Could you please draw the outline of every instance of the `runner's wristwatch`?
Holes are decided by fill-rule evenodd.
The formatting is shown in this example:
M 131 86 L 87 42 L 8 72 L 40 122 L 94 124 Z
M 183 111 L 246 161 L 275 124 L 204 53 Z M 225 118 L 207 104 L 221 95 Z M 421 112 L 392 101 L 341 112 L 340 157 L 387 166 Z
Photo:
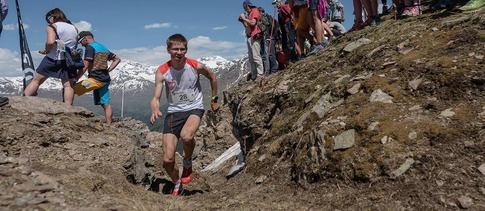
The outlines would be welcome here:
M 217 103 L 218 99 L 218 98 L 217 94 L 216 96 L 212 96 L 211 99 L 212 104 L 213 103 Z

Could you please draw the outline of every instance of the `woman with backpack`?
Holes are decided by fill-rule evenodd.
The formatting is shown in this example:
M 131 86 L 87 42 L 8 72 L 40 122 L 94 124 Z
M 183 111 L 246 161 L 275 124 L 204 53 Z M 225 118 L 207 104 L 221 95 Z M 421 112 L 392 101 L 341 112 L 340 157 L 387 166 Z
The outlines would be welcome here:
M 55 8 L 46 13 L 45 17 L 48 24 L 46 28 L 47 36 L 46 44 L 44 49 L 37 51 L 45 56 L 36 70 L 35 76 L 24 91 L 24 96 L 35 96 L 40 85 L 46 81 L 49 77 L 52 77 L 60 79 L 63 86 L 63 99 L 65 104 L 72 105 L 74 96 L 73 86 L 77 75 L 77 70 L 68 68 L 66 64 L 63 52 L 64 52 L 66 48 L 74 48 L 77 44 L 77 28 L 69 21 L 64 13 L 59 8 Z M 59 38 L 60 39 L 56 39 L 56 31 Z

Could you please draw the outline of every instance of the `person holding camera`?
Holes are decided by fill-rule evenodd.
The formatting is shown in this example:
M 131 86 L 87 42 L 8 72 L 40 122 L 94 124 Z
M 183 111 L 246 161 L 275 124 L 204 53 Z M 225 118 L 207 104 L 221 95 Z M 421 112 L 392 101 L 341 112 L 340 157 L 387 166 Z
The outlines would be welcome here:
M 248 56 L 250 67 L 250 71 L 247 76 L 247 81 L 252 80 L 252 81 L 256 80 L 257 76 L 262 76 L 264 72 L 263 64 L 262 59 L 260 52 L 261 52 L 261 47 L 260 43 L 262 38 L 263 38 L 260 33 L 261 29 L 257 25 L 257 23 L 260 19 L 260 13 L 257 8 L 257 7 L 252 4 L 250 0 L 245 0 L 243 3 L 243 9 L 249 14 L 248 18 L 244 13 L 241 13 L 238 20 L 242 23 L 245 28 L 246 35 L 247 39 L 246 40 L 248 47 Z

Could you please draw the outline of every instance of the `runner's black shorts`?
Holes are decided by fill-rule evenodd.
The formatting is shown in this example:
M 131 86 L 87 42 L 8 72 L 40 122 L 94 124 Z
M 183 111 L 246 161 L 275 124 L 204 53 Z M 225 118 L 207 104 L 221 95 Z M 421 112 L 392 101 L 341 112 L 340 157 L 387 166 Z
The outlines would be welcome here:
M 180 135 L 180 133 L 182 129 L 190 115 L 196 115 L 200 117 L 201 119 L 205 111 L 204 109 L 195 109 L 193 110 L 183 112 L 179 112 L 169 113 L 166 117 L 164 122 L 164 126 L 163 133 L 166 134 L 170 133 L 168 134 Z

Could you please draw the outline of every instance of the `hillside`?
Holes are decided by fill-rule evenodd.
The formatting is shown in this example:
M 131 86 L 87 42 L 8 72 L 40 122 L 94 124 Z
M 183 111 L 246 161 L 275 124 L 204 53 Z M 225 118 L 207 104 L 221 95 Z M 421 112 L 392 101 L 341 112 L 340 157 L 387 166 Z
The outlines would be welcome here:
M 377 28 L 367 28 L 338 38 L 318 54 L 290 65 L 287 69 L 267 78 L 253 82 L 242 81 L 224 92 L 224 106 L 219 114 L 208 112 L 197 135 L 196 157 L 193 163 L 197 173 L 194 181 L 187 185 L 187 195 L 175 198 L 166 193 L 170 186 L 161 164 L 161 146 L 158 132 L 150 132 L 144 124 L 129 118 L 117 118 L 112 127 L 101 125 L 102 118 L 80 107 L 66 108 L 57 102 L 40 98 L 12 97 L 11 103 L 0 108 L 0 176 L 0 209 L 15 210 L 239 210 L 451 210 L 462 208 L 485 211 L 485 7 L 477 11 L 464 13 L 445 10 L 426 13 L 418 17 L 396 20 L 390 15 L 384 16 L 384 22 Z M 228 180 L 225 176 L 234 160 L 225 163 L 214 171 L 200 171 L 239 140 L 248 142 L 247 164 L 243 171 Z

